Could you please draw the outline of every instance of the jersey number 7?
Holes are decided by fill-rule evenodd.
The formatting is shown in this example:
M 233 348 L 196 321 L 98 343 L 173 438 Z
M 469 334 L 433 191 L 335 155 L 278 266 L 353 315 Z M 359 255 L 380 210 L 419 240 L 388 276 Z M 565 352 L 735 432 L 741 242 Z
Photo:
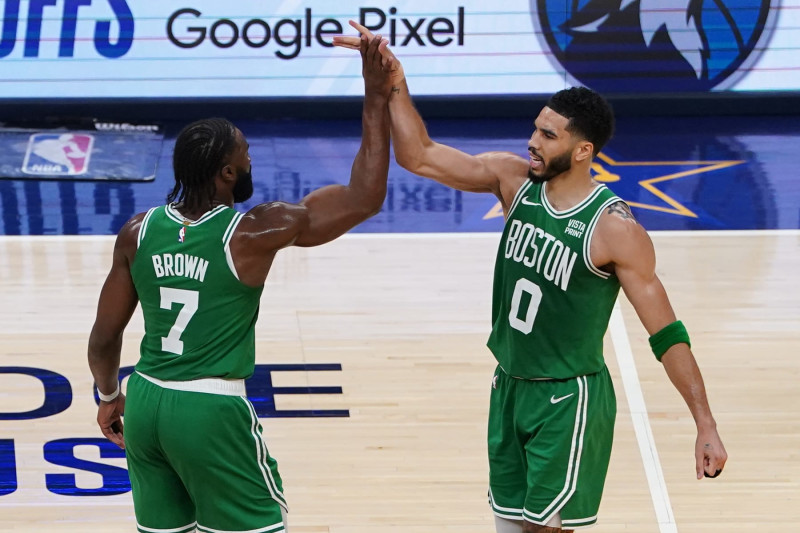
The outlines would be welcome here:
M 170 329 L 167 337 L 162 337 L 162 350 L 182 356 L 184 344 L 180 338 L 192 317 L 198 309 L 198 305 L 199 295 L 198 291 L 161 287 L 160 290 L 161 300 L 160 307 L 171 311 L 173 303 L 181 304 L 182 307 L 177 316 L 174 324 Z

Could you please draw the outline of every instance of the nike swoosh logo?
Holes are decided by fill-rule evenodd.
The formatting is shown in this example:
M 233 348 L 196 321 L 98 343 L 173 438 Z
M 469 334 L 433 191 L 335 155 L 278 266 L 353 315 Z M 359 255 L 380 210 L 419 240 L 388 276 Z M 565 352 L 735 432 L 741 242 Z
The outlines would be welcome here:
M 550 400 L 551 404 L 556 404 L 574 395 L 574 393 L 573 393 L 557 398 L 553 396 L 552 395 Z
M 523 197 L 521 201 L 523 204 L 533 206 L 542 206 L 542 204 L 529 201 L 528 201 L 527 197 Z

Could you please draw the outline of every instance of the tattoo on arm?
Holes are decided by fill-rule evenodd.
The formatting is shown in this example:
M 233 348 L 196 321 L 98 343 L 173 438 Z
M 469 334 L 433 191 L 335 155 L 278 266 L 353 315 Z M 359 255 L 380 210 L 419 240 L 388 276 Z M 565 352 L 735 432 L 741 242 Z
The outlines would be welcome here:
M 613 204 L 608 207 L 608 214 L 615 215 L 625 220 L 629 220 L 634 223 L 637 223 L 629 207 L 626 203 L 620 201 Z

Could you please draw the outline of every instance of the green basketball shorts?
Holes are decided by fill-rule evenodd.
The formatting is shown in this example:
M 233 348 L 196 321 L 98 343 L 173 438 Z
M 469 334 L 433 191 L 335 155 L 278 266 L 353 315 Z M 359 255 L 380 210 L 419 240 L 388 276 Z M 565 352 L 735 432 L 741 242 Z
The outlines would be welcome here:
M 276 461 L 270 457 L 262 438 L 262 430 L 253 407 L 244 394 L 243 382 L 233 382 L 233 390 L 221 390 L 230 384 L 218 379 L 198 380 L 191 382 L 163 382 L 135 373 L 129 379 L 124 417 L 126 452 L 138 531 L 144 533 L 184 533 L 197 530 L 204 533 L 229 532 L 278 533 L 286 531 L 280 509 L 287 509 Z M 200 392 L 165 388 L 187 384 Z
M 559 512 L 565 530 L 589 526 L 596 522 L 611 451 L 616 410 L 616 399 L 607 367 L 595 374 L 564 380 L 526 380 L 509 377 L 499 366 L 495 372 L 491 393 L 488 432 L 490 479 L 489 501 L 494 513 L 500 517 L 513 520 L 525 520 L 543 526 Z

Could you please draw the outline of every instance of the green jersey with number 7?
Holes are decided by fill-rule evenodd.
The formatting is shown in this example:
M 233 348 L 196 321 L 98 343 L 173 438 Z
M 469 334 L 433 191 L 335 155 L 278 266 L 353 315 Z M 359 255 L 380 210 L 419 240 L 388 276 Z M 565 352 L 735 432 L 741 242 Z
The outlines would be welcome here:
M 510 376 L 527 379 L 566 379 L 598 372 L 604 368 L 603 339 L 620 286 L 617 277 L 598 268 L 591 262 L 590 247 L 593 231 L 604 208 L 621 200 L 604 185 L 599 185 L 579 204 L 565 211 L 558 211 L 548 202 L 544 185 L 528 181 L 519 189 L 509 210 L 495 266 L 492 318 L 493 328 L 487 343 L 502 369 Z
M 255 342 L 254 331 L 263 287 L 249 287 L 239 281 L 229 252 L 229 241 L 243 215 L 224 205 L 217 206 L 195 221 L 188 221 L 170 205 L 150 209 L 141 223 L 136 254 L 131 269 L 132 279 L 140 301 L 144 317 L 145 333 L 141 343 L 141 357 L 135 368 L 138 372 L 163 380 L 190 380 L 210 377 L 240 379 L 252 376 L 255 360 Z

